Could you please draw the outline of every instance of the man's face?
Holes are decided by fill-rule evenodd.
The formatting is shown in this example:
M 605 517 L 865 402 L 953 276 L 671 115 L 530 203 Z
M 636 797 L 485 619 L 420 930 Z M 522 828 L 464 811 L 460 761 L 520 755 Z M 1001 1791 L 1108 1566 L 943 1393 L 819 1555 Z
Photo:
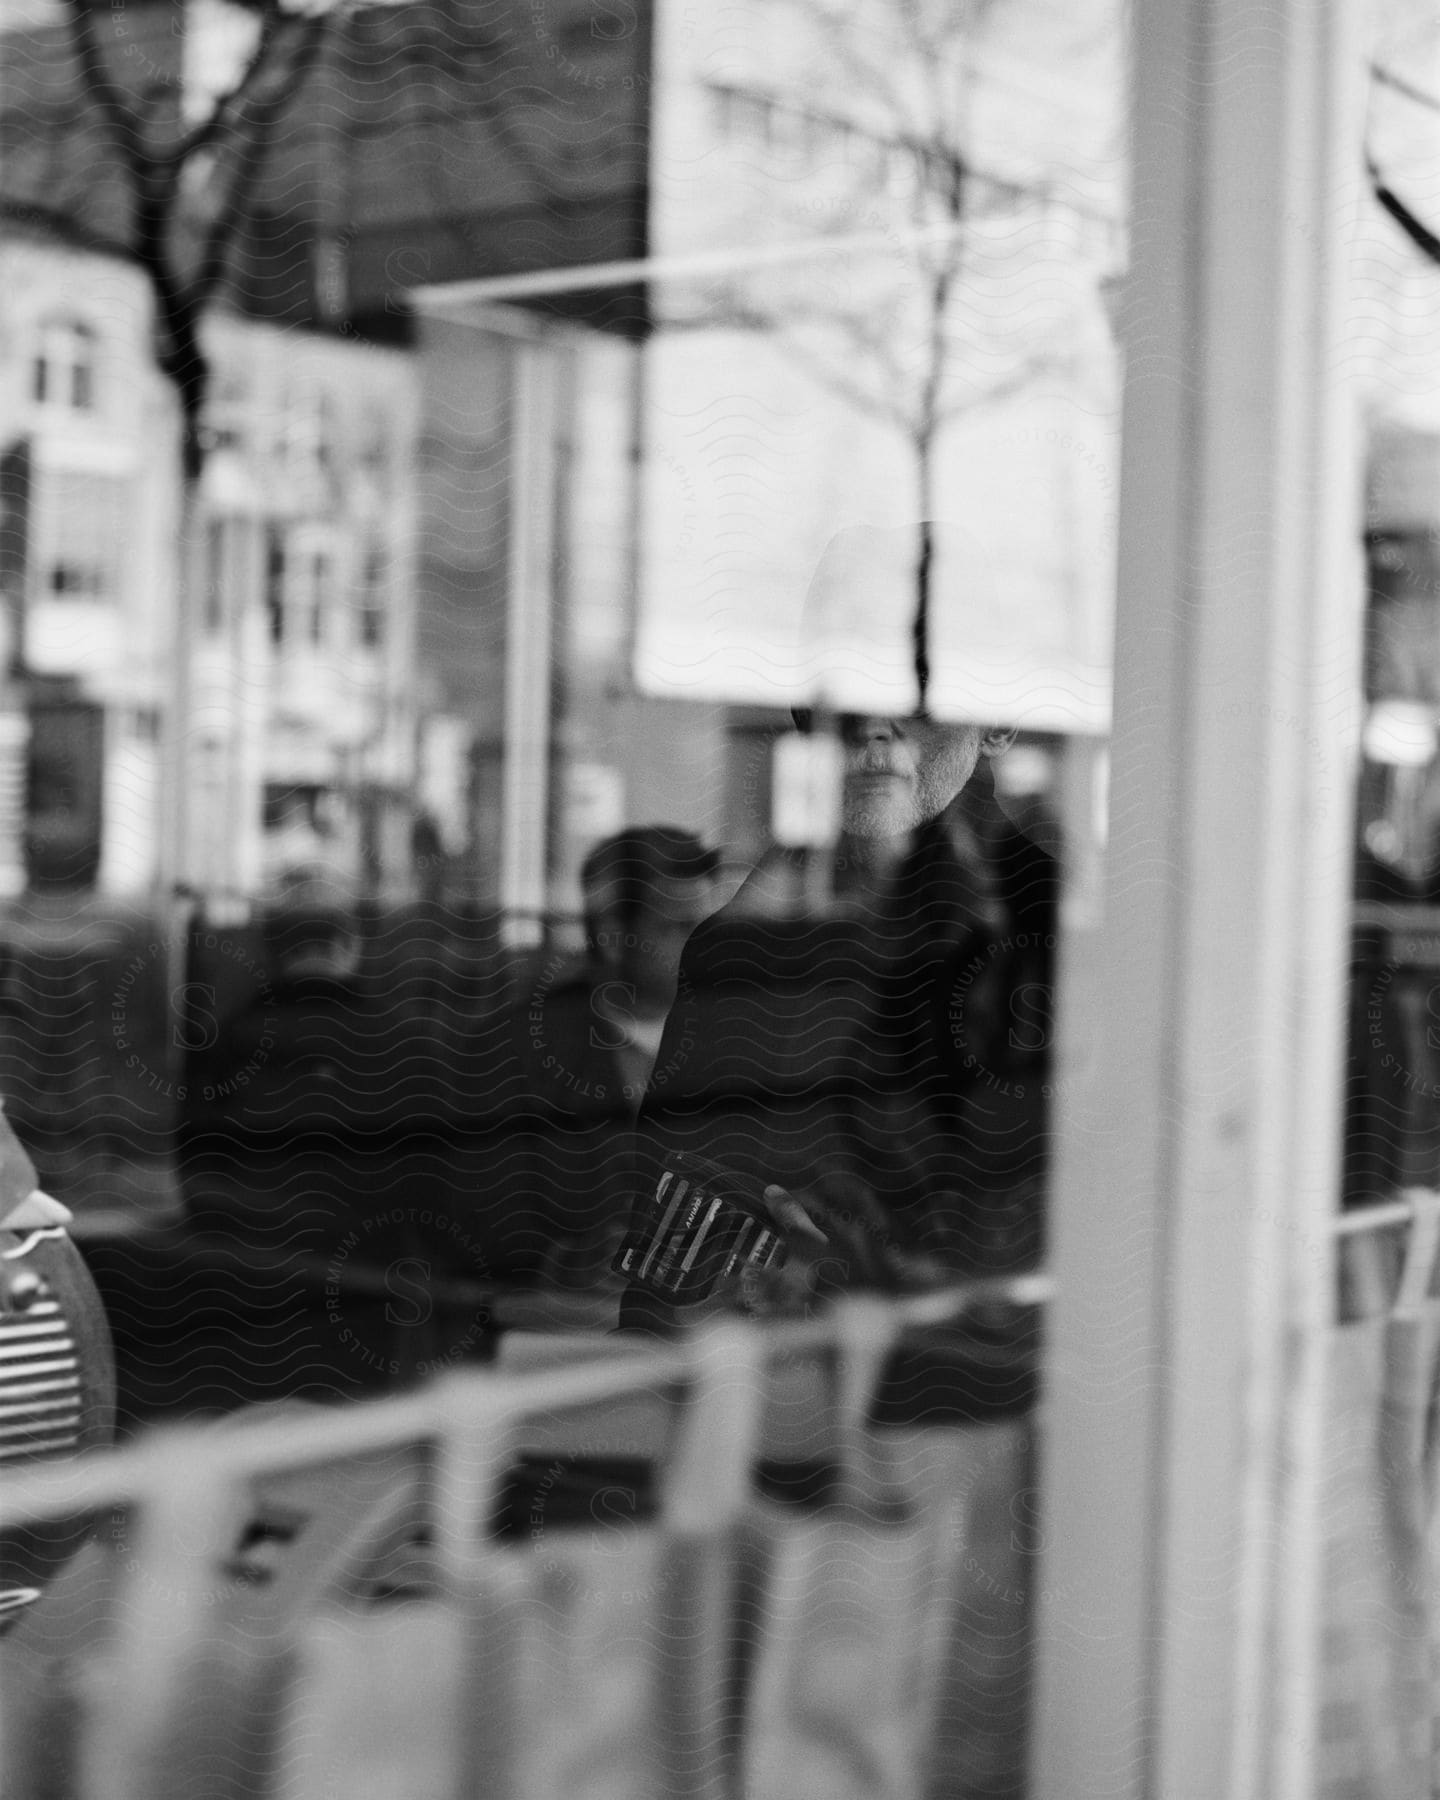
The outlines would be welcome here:
M 927 719 L 897 719 L 874 716 L 846 716 L 840 725 L 844 750 L 843 829 L 857 837 L 891 837 L 906 834 L 942 813 L 962 790 L 977 766 L 985 734 L 977 725 L 946 726 Z
M 602 915 L 597 938 L 602 959 L 636 989 L 638 996 L 668 1002 L 674 991 L 682 951 L 693 929 L 715 910 L 717 898 L 715 879 L 710 877 L 661 877 L 647 885 L 646 902 L 627 917 L 616 911 Z

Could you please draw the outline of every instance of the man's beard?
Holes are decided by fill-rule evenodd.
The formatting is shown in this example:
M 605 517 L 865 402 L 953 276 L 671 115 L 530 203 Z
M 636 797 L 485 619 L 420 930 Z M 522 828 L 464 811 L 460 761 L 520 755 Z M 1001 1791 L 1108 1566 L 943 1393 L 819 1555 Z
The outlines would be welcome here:
M 860 837 L 892 837 L 911 831 L 916 823 L 916 797 L 911 784 L 897 782 L 872 792 L 852 791 L 846 793 L 842 809 L 842 829 L 849 835 Z

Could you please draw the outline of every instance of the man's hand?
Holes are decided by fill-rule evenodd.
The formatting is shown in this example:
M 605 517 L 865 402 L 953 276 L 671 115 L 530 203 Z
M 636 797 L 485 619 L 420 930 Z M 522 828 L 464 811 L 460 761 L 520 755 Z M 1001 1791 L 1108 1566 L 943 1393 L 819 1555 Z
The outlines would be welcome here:
M 807 1275 L 809 1292 L 818 1296 L 856 1285 L 892 1291 L 917 1284 L 928 1285 L 929 1271 L 918 1270 L 920 1259 L 901 1242 L 893 1220 L 868 1184 L 848 1170 L 823 1170 L 803 1189 L 788 1189 L 773 1183 L 763 1195 L 774 1219 L 786 1236 L 793 1271 L 789 1285 L 793 1286 L 802 1270 Z

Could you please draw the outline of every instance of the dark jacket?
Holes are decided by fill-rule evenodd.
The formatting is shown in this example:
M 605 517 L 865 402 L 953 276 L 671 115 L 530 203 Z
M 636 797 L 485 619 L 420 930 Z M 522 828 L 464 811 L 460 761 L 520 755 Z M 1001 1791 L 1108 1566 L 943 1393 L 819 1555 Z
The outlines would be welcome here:
M 825 1168 L 859 1176 L 879 1198 L 896 1245 L 940 1254 L 957 1269 L 984 1274 L 1032 1266 L 1040 1252 L 1039 1193 L 1047 1152 L 1050 963 L 1054 945 L 1055 865 L 1016 836 L 995 861 L 977 867 L 970 839 L 943 820 L 928 826 L 880 899 L 815 917 L 757 919 L 747 915 L 745 892 L 693 934 L 682 961 L 680 989 L 641 1118 L 637 1156 L 639 1204 L 644 1206 L 667 1150 L 688 1148 L 751 1178 L 804 1188 Z M 666 1311 L 632 1289 L 622 1309 L 622 1325 L 652 1322 Z
M 586 965 L 558 970 L 542 969 L 529 994 L 484 1034 L 475 1083 L 478 1110 L 493 1121 L 493 1156 L 484 1177 L 486 1232 L 498 1264 L 512 1279 L 533 1280 L 552 1270 L 557 1249 L 567 1258 L 562 1279 L 578 1287 L 600 1280 L 631 1207 L 634 1190 L 634 1124 L 641 1094 L 632 1069 L 628 1071 L 615 1030 L 595 1002 L 598 975 Z

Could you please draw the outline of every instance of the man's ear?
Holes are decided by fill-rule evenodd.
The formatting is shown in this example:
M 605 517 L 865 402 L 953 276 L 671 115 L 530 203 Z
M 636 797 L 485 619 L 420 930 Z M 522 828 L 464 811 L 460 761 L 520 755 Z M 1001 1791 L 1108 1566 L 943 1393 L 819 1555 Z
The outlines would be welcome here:
M 618 910 L 608 909 L 592 914 L 587 924 L 587 933 L 592 955 L 607 966 L 618 962 L 624 932 L 624 923 Z
M 983 736 L 981 746 L 981 755 L 992 758 L 1002 755 L 1012 747 L 1018 733 L 1018 727 L 991 728 Z

